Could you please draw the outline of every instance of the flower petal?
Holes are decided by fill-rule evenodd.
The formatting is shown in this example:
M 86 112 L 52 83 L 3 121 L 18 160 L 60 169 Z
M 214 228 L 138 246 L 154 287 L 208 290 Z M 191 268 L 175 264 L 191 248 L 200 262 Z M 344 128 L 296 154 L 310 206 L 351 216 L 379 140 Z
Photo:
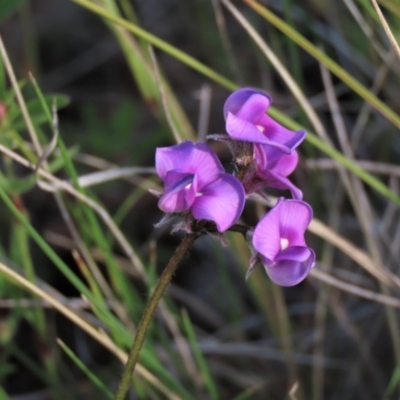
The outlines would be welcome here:
M 243 186 L 237 178 L 227 174 L 223 174 L 220 178 L 203 188 L 201 195 L 196 198 L 192 208 L 193 216 L 197 219 L 205 219 L 215 221 L 218 231 L 223 232 L 233 225 L 240 216 L 244 207 L 245 197 Z
M 212 182 L 219 177 L 222 173 L 226 173 L 216 154 L 207 144 L 199 142 L 195 144 L 195 146 L 190 162 L 190 170 L 196 173 L 198 181 L 198 190 L 200 191 L 206 185 Z
M 182 143 L 174 146 L 161 148 L 157 148 L 156 153 L 156 166 L 157 172 L 161 179 L 165 180 L 167 173 L 172 170 L 176 170 L 180 172 L 184 172 L 198 175 L 198 182 L 199 188 L 217 179 L 220 174 L 225 172 L 218 158 L 211 148 L 206 143 L 197 143 L 195 144 L 190 141 L 186 141 Z
M 311 221 L 313 214 L 312 208 L 306 203 L 300 200 L 286 200 L 279 204 L 280 224 L 280 233 L 282 238 L 286 238 L 289 242 L 289 246 L 305 246 L 304 233 Z
M 242 88 L 233 92 L 227 99 L 224 105 L 223 111 L 225 119 L 227 118 L 229 112 L 235 114 L 239 112 L 239 111 L 250 97 L 256 94 L 262 95 L 264 97 L 269 101 L 269 104 L 265 107 L 264 112 L 269 106 L 272 102 L 271 98 L 263 92 L 259 90 L 251 88 Z
M 315 254 L 313 250 L 307 247 L 298 246 L 294 246 L 280 252 L 274 264 L 270 266 L 265 265 L 265 268 L 268 275 L 273 282 L 281 286 L 292 286 L 297 284 L 304 280 L 315 263 Z
M 186 167 L 191 157 L 191 154 L 194 148 L 194 144 L 190 141 L 186 141 L 178 145 L 160 148 L 156 148 L 155 164 L 157 173 L 161 179 L 165 180 L 167 173 L 172 170 L 179 170 L 183 172 L 190 172 Z
M 276 174 L 274 170 L 267 170 L 265 171 L 258 171 L 258 175 L 264 179 L 269 187 L 271 187 L 283 190 L 290 190 L 291 194 L 294 199 L 301 200 L 303 196 L 302 191 L 293 184 L 287 177 Z
M 255 229 L 252 240 L 253 246 L 262 257 L 264 264 L 272 264 L 274 259 L 281 249 L 280 218 L 281 218 L 280 207 L 284 200 L 283 198 L 280 198 L 277 204 L 260 220 Z
M 264 116 L 267 110 L 271 103 L 271 99 L 263 94 L 254 94 L 248 98 L 248 99 L 243 105 L 235 114 L 239 118 L 243 119 L 250 122 L 257 123 L 260 119 L 260 118 Z
M 284 153 L 289 154 L 291 149 L 284 144 L 275 141 L 271 141 L 266 135 L 266 132 L 262 132 L 257 128 L 255 124 L 247 121 L 238 117 L 229 112 L 226 121 L 226 130 L 229 135 L 235 139 L 248 142 L 258 143 L 266 145 L 274 146 L 280 150 Z
M 292 150 L 296 148 L 304 139 L 307 133 L 303 130 L 297 131 L 293 131 L 288 129 L 273 119 L 269 115 L 265 114 L 261 118 L 256 124 L 264 128 L 263 134 L 267 137 L 269 141 L 278 143 L 284 145 Z
M 275 173 L 282 176 L 289 176 L 295 169 L 298 163 L 299 156 L 297 151 L 292 151 L 292 153 L 288 155 L 278 154 L 279 153 L 276 149 L 269 146 L 262 146 L 266 153 L 266 157 L 268 161 L 268 169 L 272 170 Z
M 165 183 L 165 191 L 159 200 L 158 205 L 160 209 L 167 213 L 182 212 L 189 210 L 193 203 L 196 197 L 196 191 L 197 183 L 193 174 L 177 173 L 179 172 L 171 171 L 167 173 Z

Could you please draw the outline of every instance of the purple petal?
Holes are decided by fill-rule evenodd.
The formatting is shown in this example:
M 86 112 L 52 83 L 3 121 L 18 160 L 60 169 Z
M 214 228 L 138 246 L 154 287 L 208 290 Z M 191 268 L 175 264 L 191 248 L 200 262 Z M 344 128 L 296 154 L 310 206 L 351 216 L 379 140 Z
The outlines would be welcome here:
M 289 246 L 305 246 L 304 233 L 311 221 L 313 215 L 312 208 L 305 202 L 298 200 L 285 200 L 279 204 L 280 224 L 280 230 L 281 238 L 286 238 L 289 242 Z
M 165 191 L 159 200 L 158 205 L 160 209 L 167 213 L 182 212 L 189 210 L 193 203 L 196 197 L 197 182 L 194 175 L 190 174 L 180 173 L 173 171 L 167 172 L 165 183 Z
M 256 124 L 264 128 L 264 133 L 269 141 L 278 143 L 284 145 L 292 150 L 296 148 L 304 139 L 307 133 L 303 130 L 297 131 L 293 131 L 288 129 L 273 119 L 269 115 L 265 114 L 261 118 Z
M 273 148 L 269 147 L 267 150 L 266 155 L 268 161 L 268 165 L 269 169 L 273 170 L 277 174 L 283 176 L 289 176 L 295 169 L 298 163 L 299 155 L 298 157 L 298 152 L 294 150 L 290 155 L 276 154 L 279 152 Z M 268 146 L 264 146 L 265 148 Z
M 172 170 L 176 170 L 180 172 L 184 172 L 198 175 L 198 184 L 200 188 L 218 178 L 219 175 L 224 172 L 224 170 L 218 158 L 211 148 L 204 143 L 198 143 L 194 144 L 188 140 L 182 143 L 174 146 L 161 148 L 157 148 L 156 153 L 156 166 L 157 172 L 161 179 L 165 180 L 167 173 Z
M 260 220 L 255 229 L 252 240 L 253 246 L 262 257 L 264 265 L 265 264 L 271 265 L 276 256 L 281 250 L 280 217 L 281 219 L 280 211 L 280 207 L 284 199 L 280 198 L 277 204 Z
M 262 132 L 257 128 L 255 124 L 247 121 L 238 117 L 229 112 L 226 121 L 226 130 L 230 136 L 237 140 L 256 143 L 273 146 L 279 149 L 284 153 L 289 154 L 291 149 L 284 144 L 271 140 L 266 136 L 266 131 Z
M 265 114 L 267 110 L 271 103 L 271 99 L 265 95 L 257 94 L 253 94 L 243 105 L 235 114 L 239 118 L 243 119 L 250 122 L 257 123 Z
M 315 263 L 315 254 L 311 248 L 299 246 L 291 247 L 279 253 L 273 265 L 265 265 L 265 268 L 268 275 L 273 282 L 281 286 L 292 286 L 297 284 L 304 280 Z
M 257 164 L 257 170 L 262 171 L 272 170 L 276 173 L 283 176 L 287 176 L 291 174 L 294 170 L 297 165 L 298 161 L 298 152 L 293 150 L 291 154 L 284 154 L 280 151 L 274 147 L 265 145 L 255 144 L 254 146 L 255 156 Z
M 267 95 L 261 91 L 256 89 L 250 88 L 242 88 L 233 92 L 227 99 L 224 105 L 224 109 L 223 109 L 225 120 L 227 117 L 229 112 L 235 114 L 239 111 L 249 98 L 254 95 L 257 94 L 261 95 L 267 98 L 269 102 L 268 106 L 265 109 L 265 111 L 272 102 L 272 99 Z
M 266 171 L 258 171 L 258 175 L 264 179 L 269 187 L 271 187 L 283 190 L 290 190 L 291 194 L 294 199 L 301 200 L 303 196 L 302 191 L 293 184 L 287 177 L 276 174 L 274 170 Z
M 203 187 L 212 182 L 219 177 L 222 173 L 226 173 L 222 165 L 214 151 L 205 143 L 196 143 L 194 151 L 192 152 L 191 163 L 191 168 L 196 171 L 198 182 L 198 190 L 201 190 Z
M 218 231 L 223 232 L 233 225 L 240 216 L 244 207 L 245 197 L 243 186 L 237 178 L 227 174 L 223 174 L 220 178 L 203 188 L 201 195 L 196 197 L 195 201 L 192 207 L 193 216 L 197 219 L 205 219 L 215 221 Z
M 156 162 L 155 162 L 157 173 L 161 179 L 165 180 L 167 173 L 172 170 L 178 170 L 186 172 L 189 172 L 186 167 L 191 157 L 191 154 L 194 148 L 194 144 L 190 141 L 186 141 L 178 145 L 160 148 L 156 148 Z
M 286 246 L 305 246 L 304 233 L 312 218 L 312 208 L 306 203 L 299 200 L 287 200 L 281 197 L 278 202 L 259 222 L 255 229 L 252 241 L 254 247 L 264 258 L 263 262 L 269 265 L 271 265 L 282 248 L 282 240 L 287 240 Z

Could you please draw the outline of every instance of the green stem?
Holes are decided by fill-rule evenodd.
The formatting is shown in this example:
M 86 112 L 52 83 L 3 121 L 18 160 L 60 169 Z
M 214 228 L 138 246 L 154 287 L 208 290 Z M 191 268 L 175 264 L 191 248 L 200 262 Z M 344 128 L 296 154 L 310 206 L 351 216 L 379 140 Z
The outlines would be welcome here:
M 121 380 L 119 386 L 115 395 L 114 400 L 124 400 L 127 392 L 130 388 L 132 375 L 145 339 L 151 321 L 158 304 L 165 290 L 169 284 L 175 271 L 184 255 L 185 255 L 196 239 L 201 235 L 198 231 L 187 235 L 176 250 L 162 274 L 147 305 L 138 327 Z

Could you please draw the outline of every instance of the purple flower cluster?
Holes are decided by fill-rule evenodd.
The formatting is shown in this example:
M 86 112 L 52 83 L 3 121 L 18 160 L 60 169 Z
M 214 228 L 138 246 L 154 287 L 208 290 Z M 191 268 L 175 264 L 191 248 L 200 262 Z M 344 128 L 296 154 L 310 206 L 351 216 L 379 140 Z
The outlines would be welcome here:
M 225 102 L 224 109 L 227 135 L 210 135 L 215 139 L 227 142 L 232 152 L 236 168 L 235 176 L 227 174 L 213 150 L 204 143 L 193 143 L 189 141 L 170 147 L 158 148 L 156 152 L 156 167 L 158 175 L 164 182 L 164 191 L 159 200 L 159 208 L 167 213 L 180 214 L 186 221 L 199 220 L 209 220 L 214 222 L 217 230 L 223 232 L 229 229 L 239 218 L 243 210 L 246 196 L 250 196 L 255 193 L 265 196 L 262 190 L 266 187 L 289 190 L 294 198 L 290 200 L 280 198 L 277 204 L 262 218 L 254 229 L 247 232 L 256 254 L 252 257 L 250 273 L 258 259 L 262 262 L 271 280 L 282 287 L 296 285 L 304 279 L 315 262 L 315 252 L 305 244 L 304 234 L 312 218 L 312 208 L 302 200 L 302 193 L 288 178 L 298 164 L 298 154 L 295 149 L 305 138 L 305 131 L 294 132 L 282 126 L 265 113 L 273 100 L 261 91 L 249 88 L 243 88 L 232 93 Z

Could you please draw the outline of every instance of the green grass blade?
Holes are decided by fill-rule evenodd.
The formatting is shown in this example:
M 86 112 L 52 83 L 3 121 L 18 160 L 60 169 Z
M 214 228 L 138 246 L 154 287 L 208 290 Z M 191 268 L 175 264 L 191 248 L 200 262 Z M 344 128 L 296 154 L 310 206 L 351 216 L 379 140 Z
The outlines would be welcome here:
M 149 55 L 147 49 L 133 37 L 126 34 L 126 31 L 118 28 L 113 24 L 106 20 L 107 24 L 115 35 L 124 53 L 129 66 L 140 90 L 146 102 L 159 118 L 165 123 L 166 121 L 164 113 L 163 105 L 160 94 L 160 88 L 150 61 Z M 195 139 L 195 133 L 192 126 L 187 118 L 185 113 L 171 90 L 164 79 L 160 77 L 160 84 L 163 88 L 163 92 L 165 95 L 169 113 L 178 133 L 178 137 L 174 137 L 176 141 L 180 142 L 187 139 Z M 114 0 L 102 0 L 102 3 L 110 14 L 119 17 L 121 16 Z
M 26 230 L 30 237 L 35 241 L 38 246 L 71 283 L 80 293 L 87 297 L 94 307 L 100 309 L 103 316 L 106 315 L 109 319 L 112 315 L 104 304 L 99 303 L 94 297 L 92 293 L 88 288 L 68 266 L 61 259 L 41 236 L 30 223 L 8 196 L 2 187 L 0 185 L 0 198 L 12 214 Z
M 379 193 L 394 202 L 395 204 L 400 205 L 400 197 L 381 181 L 353 162 L 340 152 L 324 142 L 313 133 L 307 132 L 306 140 L 315 147 L 323 152 L 342 165 L 357 176 L 362 180 L 373 188 Z M 283 123 L 288 127 L 295 130 L 304 129 L 304 128 L 279 111 L 275 109 L 270 108 L 269 113 L 274 118 Z
M 95 375 L 75 354 L 65 343 L 58 339 L 57 342 L 63 350 L 71 359 L 75 364 L 89 379 L 108 399 L 113 399 L 113 392 L 102 382 L 100 378 Z
M 174 57 L 209 78 L 230 90 L 235 90 L 239 87 L 234 83 L 180 50 L 142 29 L 120 18 L 113 16 L 104 9 L 86 0 L 72 0 L 81 5 L 123 27 Z M 384 184 L 378 179 L 355 164 L 341 153 L 317 138 L 314 134 L 308 132 L 307 139 L 310 143 L 341 164 L 381 194 L 396 203 L 400 205 L 400 198 Z M 327 67 L 336 65 L 343 75 L 350 82 L 356 83 L 357 87 L 361 87 L 368 97 L 377 100 L 377 104 L 381 104 L 397 122 L 400 128 L 400 117 L 387 107 L 364 87 L 356 81 L 345 71 L 301 36 L 295 32 L 281 20 L 269 12 L 281 26 L 287 27 L 288 31 L 297 38 L 311 46 L 327 63 Z M 292 129 L 302 129 L 302 127 L 276 109 L 272 107 L 269 110 L 269 114 Z
M 345 70 L 329 57 L 320 50 L 297 31 L 273 13 L 263 6 L 252 0 L 245 0 L 246 5 L 247 4 L 255 11 L 296 43 L 317 60 L 324 65 L 334 74 L 345 83 L 366 101 L 384 116 L 398 128 L 400 128 L 400 116 L 379 99 L 369 90 L 354 78 Z
M 400 364 L 398 364 L 394 370 L 388 386 L 384 395 L 383 400 L 390 400 L 390 398 L 392 394 L 398 386 L 398 385 L 400 382 Z
M 90 231 L 93 239 L 97 246 L 102 250 L 109 268 L 111 280 L 116 291 L 124 300 L 133 315 L 135 309 L 134 305 L 137 301 L 135 294 L 125 276 L 116 262 L 111 248 L 94 212 L 91 208 L 82 204 L 77 211 L 80 217 L 76 219 L 83 225 L 87 220 L 91 227 Z M 59 134 L 58 134 L 57 143 L 68 174 L 79 192 L 86 193 L 78 184 L 78 174 L 75 168 L 65 145 Z M 31 81 L 41 104 L 51 129 L 54 128 L 48 103 L 35 79 L 32 77 Z
M 231 90 L 235 90 L 238 86 L 231 81 L 200 62 L 199 61 L 154 35 L 139 27 L 129 22 L 110 13 L 103 7 L 98 6 L 92 2 L 85 0 L 72 0 L 76 3 L 84 7 L 118 25 L 126 29 L 141 38 L 145 40 L 152 45 L 162 50 L 196 70 L 200 73 L 212 80 Z
M 191 322 L 187 313 L 184 309 L 182 313 L 184 327 L 200 370 L 211 399 L 213 400 L 217 400 L 220 398 L 218 394 L 218 390 L 216 385 L 213 379 L 212 374 L 202 353 L 198 345 L 195 333 Z

